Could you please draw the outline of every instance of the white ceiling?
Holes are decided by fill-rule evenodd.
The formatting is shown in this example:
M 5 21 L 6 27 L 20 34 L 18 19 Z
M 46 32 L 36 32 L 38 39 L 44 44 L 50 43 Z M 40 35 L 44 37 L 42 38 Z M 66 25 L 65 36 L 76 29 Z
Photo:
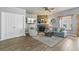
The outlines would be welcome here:
M 27 13 L 34 14 L 52 14 L 66 10 L 74 8 L 75 7 L 54 7 L 54 10 L 51 10 L 51 12 L 46 11 L 41 7 L 18 7 L 24 9 L 25 9 Z

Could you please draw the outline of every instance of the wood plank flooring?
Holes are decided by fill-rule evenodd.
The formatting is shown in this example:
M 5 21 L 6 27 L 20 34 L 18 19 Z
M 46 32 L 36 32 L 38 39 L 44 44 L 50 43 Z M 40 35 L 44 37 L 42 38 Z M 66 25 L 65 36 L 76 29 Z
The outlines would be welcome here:
M 6 40 L 2 41 L 0 41 L 0 51 L 79 51 L 79 37 L 68 37 L 64 39 L 64 40 L 57 44 L 53 47 L 50 47 L 37 40 L 34 39 L 28 36 L 24 37 L 24 36 L 20 37 L 19 37 Z

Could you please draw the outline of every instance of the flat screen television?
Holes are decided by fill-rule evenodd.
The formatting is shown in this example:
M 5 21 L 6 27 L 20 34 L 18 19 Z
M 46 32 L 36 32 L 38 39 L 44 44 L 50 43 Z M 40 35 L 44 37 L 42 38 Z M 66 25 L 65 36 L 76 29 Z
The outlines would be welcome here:
M 34 23 L 35 21 L 35 19 L 33 18 L 29 18 L 25 19 L 28 21 L 25 22 L 30 23 Z

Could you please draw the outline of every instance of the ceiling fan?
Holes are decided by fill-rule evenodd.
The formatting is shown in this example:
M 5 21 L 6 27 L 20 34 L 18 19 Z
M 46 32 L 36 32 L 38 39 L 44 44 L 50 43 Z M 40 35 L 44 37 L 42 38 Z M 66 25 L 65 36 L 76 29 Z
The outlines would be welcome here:
M 55 8 L 48 7 L 44 7 L 42 8 L 46 11 L 52 12 L 51 11 L 55 9 Z

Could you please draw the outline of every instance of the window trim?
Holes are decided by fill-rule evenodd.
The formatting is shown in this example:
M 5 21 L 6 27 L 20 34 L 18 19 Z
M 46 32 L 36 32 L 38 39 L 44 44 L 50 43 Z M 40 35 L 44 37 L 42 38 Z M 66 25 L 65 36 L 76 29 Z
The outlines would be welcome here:
M 65 16 L 59 16 L 60 23 L 60 27 L 62 27 L 62 17 L 72 16 L 71 17 L 71 29 L 70 30 L 66 29 L 68 31 L 72 31 L 72 21 L 73 15 L 67 15 Z

